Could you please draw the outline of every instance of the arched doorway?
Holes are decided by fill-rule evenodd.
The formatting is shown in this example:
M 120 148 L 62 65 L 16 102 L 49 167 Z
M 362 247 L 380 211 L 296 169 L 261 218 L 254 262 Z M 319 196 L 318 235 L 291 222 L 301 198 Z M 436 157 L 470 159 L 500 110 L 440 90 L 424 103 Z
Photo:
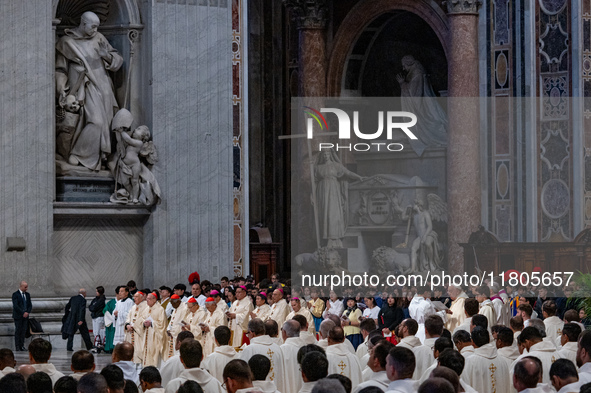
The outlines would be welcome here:
M 447 85 L 447 62 L 448 42 L 447 38 L 449 29 L 447 18 L 442 9 L 433 1 L 401 0 L 397 1 L 377 0 L 363 0 L 351 10 L 343 21 L 335 37 L 333 49 L 330 56 L 327 77 L 327 91 L 329 96 L 399 96 L 395 76 L 402 71 L 400 61 L 403 55 L 411 54 L 424 65 L 431 77 L 434 91 L 446 93 Z

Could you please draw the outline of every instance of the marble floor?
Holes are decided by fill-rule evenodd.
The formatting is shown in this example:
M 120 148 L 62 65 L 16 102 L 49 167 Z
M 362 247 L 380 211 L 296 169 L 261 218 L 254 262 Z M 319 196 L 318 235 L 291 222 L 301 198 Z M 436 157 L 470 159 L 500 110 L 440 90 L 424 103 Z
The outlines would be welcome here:
M 71 362 L 71 357 L 74 352 L 68 352 L 64 349 L 57 349 L 53 351 L 49 362 L 53 364 L 57 370 L 67 375 L 71 374 L 72 372 L 70 368 Z M 102 353 L 100 354 L 94 354 L 96 367 L 96 372 L 100 372 L 102 368 L 111 363 L 111 355 Z M 29 364 L 29 359 L 28 352 L 14 352 L 17 363 L 17 367 L 24 364 Z

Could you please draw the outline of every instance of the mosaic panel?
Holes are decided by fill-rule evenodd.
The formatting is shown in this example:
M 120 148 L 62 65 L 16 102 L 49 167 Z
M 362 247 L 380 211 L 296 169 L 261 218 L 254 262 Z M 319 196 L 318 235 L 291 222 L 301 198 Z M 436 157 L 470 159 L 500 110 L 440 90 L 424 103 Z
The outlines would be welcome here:
M 570 131 L 572 124 L 570 104 L 568 98 L 571 93 L 570 82 L 572 78 L 571 53 L 571 3 L 565 0 L 539 0 L 536 11 L 538 54 L 537 64 L 539 97 L 541 97 L 538 120 L 538 141 L 540 149 L 538 164 L 538 206 L 539 238 L 543 241 L 568 241 L 573 238 L 572 215 L 572 196 L 570 191 L 573 187 L 572 170 L 572 157 L 570 153 L 572 142 L 572 135 Z

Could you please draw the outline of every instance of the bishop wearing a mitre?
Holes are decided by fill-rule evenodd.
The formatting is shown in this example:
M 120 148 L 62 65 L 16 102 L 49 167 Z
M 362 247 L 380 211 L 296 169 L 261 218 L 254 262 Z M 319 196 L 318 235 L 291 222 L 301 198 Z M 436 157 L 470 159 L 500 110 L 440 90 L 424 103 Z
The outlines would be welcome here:
M 167 324 L 167 319 L 165 309 L 157 302 L 158 298 L 157 294 L 154 292 L 147 295 L 147 303 L 148 307 L 144 309 L 143 316 L 143 326 L 144 330 L 143 341 L 143 367 L 151 366 L 158 367 L 160 362 L 164 338 L 165 340 L 165 331 Z
M 241 346 L 245 341 L 247 328 L 250 318 L 250 314 L 253 310 L 253 306 L 247 294 L 245 286 L 240 286 L 236 288 L 236 299 L 230 308 L 226 315 L 230 321 L 230 326 L 233 336 L 231 345 L 236 348 Z

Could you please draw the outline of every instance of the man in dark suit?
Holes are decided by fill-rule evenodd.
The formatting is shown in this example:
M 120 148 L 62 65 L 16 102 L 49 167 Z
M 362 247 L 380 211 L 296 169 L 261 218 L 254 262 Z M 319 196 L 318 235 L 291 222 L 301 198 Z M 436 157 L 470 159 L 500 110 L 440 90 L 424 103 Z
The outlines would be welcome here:
M 21 281 L 19 289 L 12 294 L 13 313 L 13 317 L 15 324 L 15 347 L 16 351 L 26 351 L 25 346 L 24 348 L 25 337 L 28 327 L 29 315 L 32 309 L 32 306 L 30 294 L 27 292 L 28 288 L 27 282 Z
M 65 315 L 64 324 L 61 332 L 68 335 L 67 348 L 68 351 L 73 351 L 73 341 L 76 330 L 79 330 L 88 351 L 92 348 L 92 344 L 86 322 L 86 290 L 82 288 L 79 290 L 79 294 L 70 298 L 65 310 Z

